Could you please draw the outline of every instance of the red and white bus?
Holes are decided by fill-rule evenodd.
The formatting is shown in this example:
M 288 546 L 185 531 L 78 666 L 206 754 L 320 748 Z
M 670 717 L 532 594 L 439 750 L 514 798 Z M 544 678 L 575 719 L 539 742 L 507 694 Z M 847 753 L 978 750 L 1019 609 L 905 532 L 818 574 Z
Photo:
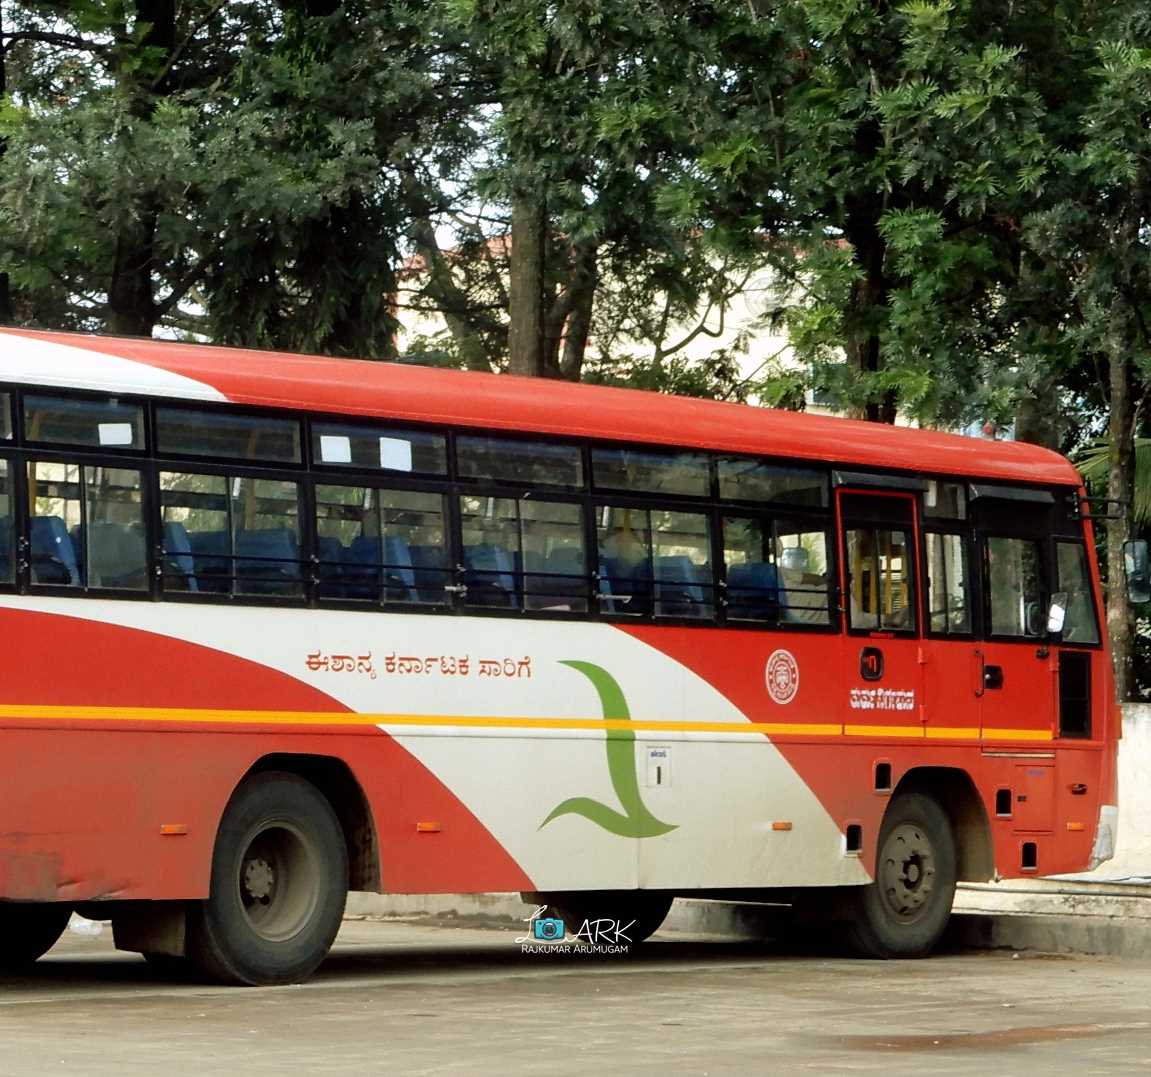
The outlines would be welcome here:
M 1027 446 L 585 385 L 147 341 L 10 330 L 0 331 L 0 619 L 4 638 L 0 738 L 0 964 L 34 960 L 57 939 L 71 910 L 112 922 L 117 946 L 240 983 L 280 983 L 308 976 L 331 946 L 349 889 L 393 893 L 525 892 L 573 920 L 598 915 L 635 919 L 632 942 L 656 928 L 676 894 L 824 902 L 873 956 L 924 955 L 944 930 L 956 881 L 1082 871 L 1110 856 L 1116 821 L 1115 753 L 1119 722 L 1100 610 L 1098 573 L 1079 475 L 1063 457 Z

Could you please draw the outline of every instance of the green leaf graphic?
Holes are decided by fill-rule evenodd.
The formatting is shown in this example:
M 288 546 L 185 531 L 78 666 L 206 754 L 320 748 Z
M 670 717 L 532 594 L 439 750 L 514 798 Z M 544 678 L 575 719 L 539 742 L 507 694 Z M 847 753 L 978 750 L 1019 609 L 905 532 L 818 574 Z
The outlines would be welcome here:
M 582 816 L 613 834 L 625 837 L 646 838 L 666 834 L 678 827 L 661 821 L 651 813 L 643 802 L 638 783 L 636 768 L 634 730 L 608 730 L 605 742 L 609 772 L 613 788 L 623 809 L 623 813 L 591 798 L 583 797 L 569 798 L 554 808 L 540 825 L 540 829 L 558 817 L 571 814 Z M 623 692 L 615 679 L 603 668 L 590 663 L 575 661 L 566 661 L 562 663 L 584 674 L 592 683 L 598 693 L 605 720 L 630 720 L 630 713 Z

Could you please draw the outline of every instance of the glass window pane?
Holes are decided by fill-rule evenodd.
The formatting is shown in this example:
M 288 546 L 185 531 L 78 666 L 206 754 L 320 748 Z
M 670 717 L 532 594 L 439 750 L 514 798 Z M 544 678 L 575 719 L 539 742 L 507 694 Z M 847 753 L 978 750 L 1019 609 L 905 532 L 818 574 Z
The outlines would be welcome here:
M 524 575 L 525 605 L 527 609 L 541 609 L 582 612 L 587 610 L 588 583 L 584 545 L 582 508 L 578 505 L 537 501 L 526 499 L 520 502 Z
M 598 601 L 601 612 L 628 615 L 649 615 L 652 611 L 651 537 L 649 513 L 643 509 L 614 506 L 601 506 L 596 509 L 597 536 L 599 549 Z
M 707 517 L 701 514 L 657 510 L 650 513 L 654 555 L 653 572 L 655 584 L 655 614 L 664 616 L 710 618 L 714 612 L 713 583 L 711 559 L 710 530 Z
M 98 400 L 27 394 L 24 399 L 24 421 L 25 437 L 32 442 L 48 442 L 97 448 L 124 449 L 141 449 L 143 445 L 143 415 L 141 406 L 121 403 L 114 399 Z
M 827 504 L 828 481 L 826 476 L 815 470 L 781 467 L 750 458 L 720 458 L 718 464 L 720 497 L 726 499 L 783 503 L 821 507 Z
M 462 436 L 457 439 L 457 466 L 461 477 L 568 486 L 583 486 L 581 453 L 577 446 L 544 442 L 531 442 L 484 437 Z
M 240 594 L 298 597 L 303 594 L 303 576 L 300 556 L 298 487 L 295 482 L 239 476 L 230 478 L 235 562 L 235 593 Z
M 160 454 L 187 455 L 292 463 L 300 461 L 300 423 L 295 420 L 227 413 L 188 408 L 158 407 L 156 413 L 157 450 Z
M 312 422 L 314 460 L 318 465 L 435 474 L 446 474 L 446 441 L 443 435 L 429 432 L 360 425 Z
M 143 513 L 140 472 L 132 469 L 85 466 L 84 470 L 87 505 L 87 522 L 82 531 L 87 562 L 87 582 L 89 587 L 145 590 L 148 585 L 148 563 Z
M 911 600 L 911 580 L 913 549 L 908 532 L 871 528 L 858 528 L 847 530 L 847 545 L 850 600 L 850 626 L 857 629 L 907 630 L 915 628 L 914 612 Z
M 8 459 L 0 459 L 0 582 L 9 583 L 13 582 L 13 555 L 14 551 L 13 508 L 9 463 Z
M 81 465 L 74 463 L 30 461 L 28 465 L 28 493 L 30 509 L 30 543 L 31 581 L 35 584 L 81 587 L 83 542 L 78 542 L 82 520 Z
M 831 621 L 829 590 L 829 534 L 824 530 L 781 521 L 776 524 L 776 559 L 781 587 L 780 606 L 781 620 L 785 623 L 829 625 Z
M 12 438 L 11 401 L 11 397 L 9 393 L 0 393 L 0 439 L 8 440 Z
M 1100 639 L 1092 592 L 1086 549 L 1078 543 L 1059 542 L 1057 546 L 1057 590 L 1067 594 L 1067 610 L 1062 638 L 1066 642 L 1089 644 L 1097 644 Z
M 466 601 L 469 605 L 490 607 L 513 608 L 521 605 L 517 577 L 520 565 L 518 502 L 514 499 L 466 495 L 459 498 L 463 543 L 463 560 L 465 568 Z
M 991 634 L 1018 637 L 1039 637 L 1046 629 L 1046 611 L 1042 608 L 1040 558 L 1038 542 L 1023 539 L 990 537 L 987 541 L 989 581 L 988 586 L 991 610 Z
M 161 511 L 162 585 L 165 590 L 204 593 L 229 593 L 232 570 L 229 513 L 228 479 L 222 476 L 167 472 L 161 472 L 159 476 Z
M 661 453 L 621 448 L 617 449 L 597 448 L 592 451 L 592 462 L 595 484 L 603 488 L 681 495 L 706 496 L 709 492 L 709 476 L 708 457 L 702 454 L 686 453 Z
M 927 548 L 927 585 L 930 631 L 938 633 L 969 633 L 971 629 L 971 618 L 967 564 L 964 541 L 962 536 L 930 533 L 926 536 Z
M 729 620 L 747 620 L 777 623 L 780 615 L 780 582 L 770 524 L 757 518 L 727 516 L 723 522 L 723 538 L 727 588 L 727 616 Z
M 320 593 L 322 598 L 440 604 L 446 600 L 445 585 L 452 581 L 446 547 L 442 496 L 438 494 L 347 486 L 321 485 L 316 487 L 316 499 Z

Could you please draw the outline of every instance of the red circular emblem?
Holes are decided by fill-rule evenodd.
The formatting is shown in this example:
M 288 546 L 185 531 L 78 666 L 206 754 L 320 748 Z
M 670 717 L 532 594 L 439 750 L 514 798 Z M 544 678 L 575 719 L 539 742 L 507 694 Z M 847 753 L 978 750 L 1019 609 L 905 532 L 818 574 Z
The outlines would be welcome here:
M 780 649 L 773 652 L 767 660 L 765 676 L 768 693 L 777 704 L 789 704 L 796 696 L 799 685 L 799 667 L 793 655 L 788 650 Z

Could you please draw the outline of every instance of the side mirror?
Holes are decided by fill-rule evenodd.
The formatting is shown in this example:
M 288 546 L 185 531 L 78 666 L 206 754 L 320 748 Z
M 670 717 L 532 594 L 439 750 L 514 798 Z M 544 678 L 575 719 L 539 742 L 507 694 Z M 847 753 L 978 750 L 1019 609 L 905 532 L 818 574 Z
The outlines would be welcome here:
M 1123 546 L 1124 565 L 1128 600 L 1133 604 L 1142 604 L 1151 601 L 1151 559 L 1149 555 L 1147 540 L 1128 540 Z
M 1065 626 L 1068 601 L 1068 592 L 1054 592 L 1051 597 L 1051 602 L 1048 613 L 1047 626 L 1047 632 L 1050 637 L 1057 639 L 1062 635 Z

